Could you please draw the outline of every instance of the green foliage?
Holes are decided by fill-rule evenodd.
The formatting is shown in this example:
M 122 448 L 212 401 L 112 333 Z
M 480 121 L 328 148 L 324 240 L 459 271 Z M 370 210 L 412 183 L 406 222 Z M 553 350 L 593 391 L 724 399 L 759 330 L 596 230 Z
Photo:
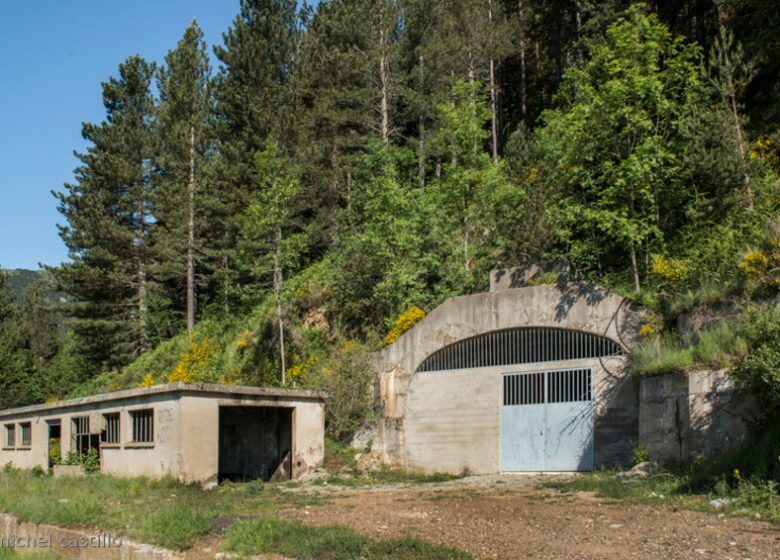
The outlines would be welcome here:
M 640 289 L 639 255 L 651 248 L 661 246 L 680 222 L 681 214 L 694 195 L 680 180 L 683 175 L 676 154 L 684 151 L 689 138 L 684 124 L 703 97 L 697 65 L 698 49 L 673 36 L 657 17 L 635 6 L 608 29 L 605 40 L 591 45 L 588 60 L 582 65 L 569 68 L 565 73 L 558 96 L 559 108 L 543 113 L 545 125 L 539 131 L 539 142 L 552 173 L 550 178 L 562 186 L 561 217 L 568 229 L 566 240 L 571 258 L 582 266 L 597 268 L 604 253 L 611 250 L 623 255 L 622 266 L 632 266 L 635 289 Z
M 737 379 L 753 388 L 760 399 L 774 411 L 780 404 L 780 313 L 772 306 L 752 306 L 745 315 L 744 326 L 744 332 L 748 342 L 748 351 L 732 370 L 733 376 Z
M 468 559 L 469 555 L 455 549 L 436 545 L 410 538 L 375 541 L 366 537 L 360 536 L 348 529 L 339 527 L 311 527 L 298 522 L 265 517 L 257 520 L 237 522 L 228 529 L 226 536 L 226 544 L 228 549 L 245 556 L 272 553 L 277 553 L 288 557 L 303 558 L 344 559 L 362 558 L 369 559 Z
M 86 473 L 96 473 L 100 471 L 100 454 L 97 448 L 91 447 L 84 453 L 80 454 L 72 451 L 68 453 L 65 464 L 70 465 L 82 465 Z
M 649 460 L 649 452 L 646 446 L 640 444 L 635 447 L 632 456 L 632 463 L 635 465 L 645 462 Z
M 371 390 L 375 375 L 368 347 L 347 339 L 334 346 L 334 352 L 310 366 L 310 371 L 307 375 L 307 383 L 309 387 L 325 390 L 328 394 L 328 404 L 326 408 L 326 433 L 335 440 L 347 442 L 360 427 L 371 419 L 374 402 Z
M 442 177 L 434 186 L 438 193 L 437 204 L 448 214 L 452 230 L 458 232 L 459 242 L 453 249 L 453 257 L 459 259 L 465 290 L 481 287 L 486 273 L 485 266 L 492 267 L 502 252 L 502 244 L 506 242 L 501 227 L 507 225 L 502 210 L 509 209 L 512 215 L 520 209 L 524 199 L 523 192 L 508 180 L 503 164 L 495 161 L 481 148 L 490 133 L 484 128 L 490 116 L 489 108 L 479 94 L 479 84 L 459 81 L 452 87 L 452 102 L 439 104 L 440 128 L 435 142 L 442 152 L 449 154 L 450 162 L 444 165 Z

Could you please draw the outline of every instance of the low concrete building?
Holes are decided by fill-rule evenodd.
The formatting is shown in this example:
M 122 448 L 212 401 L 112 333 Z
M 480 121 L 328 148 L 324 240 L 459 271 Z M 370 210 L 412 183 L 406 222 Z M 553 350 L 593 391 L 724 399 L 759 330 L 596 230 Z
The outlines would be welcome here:
M 294 479 L 321 464 L 324 454 L 324 394 L 308 391 L 193 383 L 173 383 L 151 387 L 127 390 L 69 400 L 0 411 L 0 464 L 10 464 L 16 468 L 48 467 L 72 454 L 82 455 L 95 448 L 99 454 L 101 471 L 115 475 L 161 477 L 170 475 L 187 482 L 212 484 L 224 479 L 243 480 L 253 479 L 274 480 Z
M 488 473 L 522 471 L 576 471 L 629 462 L 639 434 L 638 383 L 627 371 L 627 353 L 638 343 L 643 311 L 620 296 L 584 282 L 516 288 L 525 271 L 496 271 L 490 283 L 494 291 L 448 299 L 377 356 L 378 392 L 383 419 L 361 439 L 372 442 L 388 462 L 428 471 Z M 507 285 L 506 278 L 517 279 Z

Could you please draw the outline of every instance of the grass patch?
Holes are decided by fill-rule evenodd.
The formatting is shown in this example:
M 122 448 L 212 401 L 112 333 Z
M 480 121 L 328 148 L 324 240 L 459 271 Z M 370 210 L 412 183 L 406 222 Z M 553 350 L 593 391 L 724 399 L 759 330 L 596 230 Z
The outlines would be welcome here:
M 445 482 L 462 478 L 469 475 L 468 470 L 456 475 L 438 472 L 433 473 L 390 467 L 382 464 L 378 469 L 362 471 L 357 467 L 356 455 L 361 452 L 347 445 L 326 437 L 324 468 L 329 472 L 333 474 L 324 480 L 317 481 L 316 484 L 322 485 L 326 483 L 351 487 L 390 484 L 419 484 Z
M 367 471 L 360 471 L 355 468 L 340 471 L 324 480 L 317 481 L 316 484 L 331 484 L 349 487 L 401 484 L 424 484 L 437 483 L 455 480 L 468 476 L 468 471 L 460 474 L 455 474 L 436 472 L 432 473 L 389 467 L 383 464 L 379 469 Z
M 756 517 L 780 524 L 780 426 L 770 424 L 752 441 L 720 456 L 717 460 L 684 466 L 670 467 L 669 472 L 659 474 L 643 479 L 626 479 L 618 477 L 616 471 L 604 471 L 587 474 L 567 480 L 549 481 L 542 483 L 542 487 L 553 488 L 565 493 L 582 491 L 593 492 L 600 497 L 636 503 L 663 504 L 668 506 L 705 511 L 716 511 L 732 515 Z M 717 498 L 721 499 L 720 508 L 710 503 Z
M 355 468 L 356 461 L 354 457 L 357 451 L 347 444 L 335 440 L 326 436 L 324 453 L 323 468 L 329 472 L 333 473 L 345 468 Z
M 24 553 L 17 552 L 15 549 L 8 547 L 4 547 L 0 546 L 0 560 L 60 560 L 62 557 L 48 551 L 25 549 Z
M 370 560 L 464 560 L 472 557 L 459 550 L 437 545 L 411 538 L 384 540 L 375 540 L 359 535 L 348 529 L 341 527 L 310 527 L 297 522 L 266 517 L 260 519 L 236 522 L 226 532 L 226 549 L 247 556 L 268 553 L 275 553 L 298 559 L 347 560 L 359 559 Z
M 213 521 L 219 517 L 264 514 L 270 514 L 280 508 L 301 507 L 321 504 L 326 500 L 315 495 L 297 492 L 287 492 L 281 487 L 254 482 L 243 484 L 225 484 L 211 490 L 205 490 L 201 486 L 184 484 L 172 479 L 154 480 L 143 478 L 126 479 L 97 474 L 82 478 L 65 478 L 37 477 L 28 471 L 5 469 L 0 474 L 0 510 L 14 514 L 24 521 L 51 524 L 64 527 L 85 527 L 117 532 L 134 539 L 175 549 L 187 549 L 198 539 L 210 533 Z
M 631 353 L 632 369 L 642 375 L 651 376 L 674 373 L 684 373 L 700 368 L 712 368 L 717 369 L 727 367 L 747 351 L 747 344 L 743 337 L 739 335 L 732 325 L 725 321 L 702 332 L 698 338 L 681 340 L 674 334 L 666 334 L 659 337 L 646 340 Z

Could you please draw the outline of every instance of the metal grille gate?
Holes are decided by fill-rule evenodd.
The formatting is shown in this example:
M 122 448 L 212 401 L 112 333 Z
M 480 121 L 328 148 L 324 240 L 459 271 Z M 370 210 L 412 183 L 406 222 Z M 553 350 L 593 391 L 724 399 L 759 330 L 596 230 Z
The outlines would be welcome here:
M 417 367 L 417 372 L 425 372 L 474 368 L 556 361 L 576 360 L 626 355 L 624 349 L 613 340 L 587 332 L 556 328 L 530 327 L 494 331 L 455 342 L 431 354 Z
M 592 471 L 593 458 L 592 369 L 580 368 L 518 374 L 507 374 L 503 376 L 501 419 L 501 462 L 503 471 Z

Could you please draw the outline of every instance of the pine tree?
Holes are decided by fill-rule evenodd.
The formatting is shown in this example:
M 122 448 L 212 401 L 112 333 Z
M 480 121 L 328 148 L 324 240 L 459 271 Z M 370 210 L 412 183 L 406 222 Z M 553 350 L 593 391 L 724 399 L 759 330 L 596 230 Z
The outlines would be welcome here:
M 198 269 L 203 267 L 202 248 L 205 228 L 201 221 L 205 207 L 210 203 L 204 169 L 213 146 L 212 107 L 210 92 L 210 70 L 205 41 L 197 22 L 193 21 L 176 47 L 165 56 L 165 65 L 158 70 L 159 108 L 157 112 L 157 130 L 160 146 L 156 167 L 158 176 L 154 202 L 155 225 L 154 229 L 156 276 L 167 288 L 166 299 L 172 301 L 177 312 L 184 306 L 187 330 L 191 331 L 195 323 L 198 284 L 196 280 Z M 201 273 L 209 274 L 207 268 Z
M 66 193 L 53 193 L 68 224 L 60 227 L 60 235 L 68 248 L 71 262 L 53 270 L 59 284 L 75 300 L 68 307 L 73 327 L 87 346 L 90 359 L 95 363 L 110 367 L 126 363 L 149 348 L 147 333 L 149 286 L 147 275 L 151 184 L 151 163 L 154 147 L 154 138 L 151 131 L 153 102 L 149 89 L 155 67 L 138 56 L 132 56 L 119 66 L 119 75 L 103 84 L 103 98 L 107 119 L 99 124 L 84 124 L 82 134 L 91 144 L 85 154 L 77 154 L 82 164 L 76 171 L 76 184 L 66 184 Z
M 262 150 L 269 135 L 279 130 L 279 138 L 287 138 L 290 101 L 289 81 L 294 65 L 299 32 L 295 0 L 242 0 L 240 11 L 231 28 L 223 35 L 224 45 L 215 47 L 216 56 L 223 65 L 215 81 L 216 112 L 218 123 L 219 150 L 210 179 L 210 186 L 215 204 L 211 205 L 205 218 L 209 225 L 209 265 L 216 271 L 211 277 L 210 293 L 218 295 L 226 306 L 235 295 L 235 287 L 248 278 L 239 269 L 235 247 L 240 234 L 240 220 L 235 219 L 249 206 L 258 179 L 254 164 L 255 154 Z
M 381 115 L 386 114 L 386 131 L 388 139 L 392 128 L 390 96 L 385 94 L 386 105 L 384 113 L 381 108 L 381 83 L 379 56 L 374 56 L 381 42 L 378 31 L 374 37 L 371 22 L 382 11 L 369 9 L 383 2 L 361 2 L 357 0 L 335 0 L 320 5 L 309 23 L 301 44 L 294 83 L 298 134 L 296 138 L 295 152 L 301 164 L 302 199 L 314 223 L 320 224 L 311 237 L 317 247 L 326 248 L 331 244 L 336 224 L 336 210 L 343 207 L 352 208 L 355 196 L 354 167 L 373 134 L 381 134 Z

